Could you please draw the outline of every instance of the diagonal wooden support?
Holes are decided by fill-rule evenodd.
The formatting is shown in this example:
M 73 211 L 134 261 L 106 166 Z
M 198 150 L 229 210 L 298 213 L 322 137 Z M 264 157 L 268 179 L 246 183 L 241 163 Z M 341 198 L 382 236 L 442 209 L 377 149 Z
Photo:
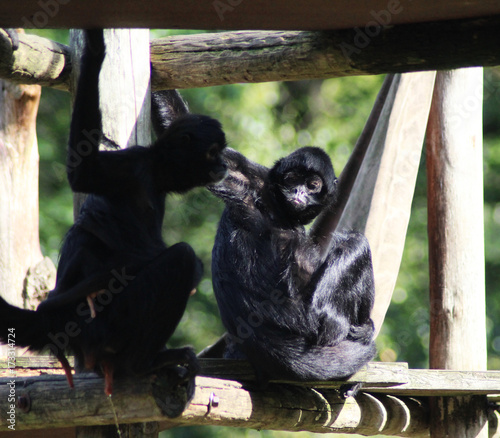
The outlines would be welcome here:
M 427 72 L 399 75 L 395 77 L 371 139 L 369 147 L 337 229 L 353 229 L 363 232 L 371 244 L 375 278 L 376 299 L 372 315 L 377 331 L 380 329 L 390 302 L 398 274 L 409 220 L 416 179 L 428 117 L 435 78 L 435 72 Z

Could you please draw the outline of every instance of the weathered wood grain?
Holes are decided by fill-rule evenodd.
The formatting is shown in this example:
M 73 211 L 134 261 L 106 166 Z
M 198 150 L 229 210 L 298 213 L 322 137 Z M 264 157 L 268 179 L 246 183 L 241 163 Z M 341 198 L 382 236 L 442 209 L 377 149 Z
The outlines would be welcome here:
M 466 66 L 500 64 L 500 56 L 497 48 L 500 44 L 500 17 L 490 17 L 485 19 L 389 26 L 375 29 L 370 34 L 359 28 L 324 32 L 267 32 L 247 31 L 170 37 L 152 41 L 151 56 L 153 65 L 152 82 L 154 89 L 169 88 L 189 88 L 228 84 L 329 78 L 333 77 L 448 69 Z
M 392 82 L 389 92 L 357 177 L 337 228 L 360 231 L 366 235 L 371 246 L 375 280 L 375 303 L 372 315 L 377 332 L 380 329 L 390 302 L 399 271 L 410 214 L 418 168 L 420 160 L 435 78 L 434 72 L 397 75 Z
M 345 76 L 447 69 L 469 66 L 491 66 L 500 64 L 500 53 L 497 49 L 500 45 L 500 16 L 483 17 L 432 23 L 403 24 L 362 29 L 356 28 L 331 31 L 267 31 L 244 31 L 169 37 L 151 41 L 152 81 L 153 90 L 173 88 L 192 88 L 226 84 L 327 78 Z M 4 32 L 0 32 L 0 77 L 20 83 L 38 84 L 68 90 L 71 67 L 71 56 L 68 48 L 60 44 L 31 35 L 20 35 L 20 49 L 12 53 L 11 41 Z
M 486 370 L 487 360 L 485 298 L 485 281 L 483 199 L 482 109 L 483 81 L 483 69 L 463 69 L 438 72 L 427 133 L 428 215 L 430 283 L 430 340 L 429 355 L 431 368 L 456 370 L 465 369 L 476 371 Z M 469 393 L 464 397 L 451 399 L 443 397 L 432 400 L 431 437 L 453 436 L 457 438 L 488 437 L 486 406 L 486 397 L 470 397 Z

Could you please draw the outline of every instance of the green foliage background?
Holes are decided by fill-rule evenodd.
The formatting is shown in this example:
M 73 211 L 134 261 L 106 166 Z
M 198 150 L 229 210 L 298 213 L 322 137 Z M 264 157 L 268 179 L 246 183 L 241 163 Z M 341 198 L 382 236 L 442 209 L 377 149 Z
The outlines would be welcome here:
M 330 153 L 337 175 L 341 172 L 368 116 L 383 78 L 379 76 L 367 76 L 314 81 L 223 86 L 182 91 L 192 111 L 211 115 L 222 122 L 230 145 L 255 161 L 267 165 L 298 147 L 305 145 L 321 146 Z M 419 172 L 404 255 L 394 296 L 382 330 L 377 340 L 380 360 L 389 361 L 407 361 L 412 368 L 428 367 L 428 341 L 429 337 L 427 228 L 425 157 L 423 153 Z M 223 332 L 211 286 L 210 263 L 213 239 L 222 208 L 221 203 L 201 187 L 182 197 L 172 195 L 168 200 L 163 234 L 168 244 L 183 241 L 189 242 L 204 261 L 205 276 L 170 344 L 175 345 L 192 344 L 198 351 L 214 342 Z M 40 234 L 44 253 L 56 261 L 62 237 L 72 223 L 72 198 L 64 172 L 65 151 L 71 111 L 69 94 L 44 88 L 37 127 L 40 153 Z M 500 369 L 500 326 L 498 320 L 500 302 L 500 68 L 485 69 L 484 133 L 486 281 L 487 301 L 487 325 L 490 369 Z M 288 436 L 292 433 L 192 427 L 165 432 L 165 437 L 230 436 Z M 67 31 L 39 31 L 43 36 L 67 43 Z M 151 37 L 164 36 L 166 32 L 155 31 Z M 304 432 L 293 436 L 306 436 Z

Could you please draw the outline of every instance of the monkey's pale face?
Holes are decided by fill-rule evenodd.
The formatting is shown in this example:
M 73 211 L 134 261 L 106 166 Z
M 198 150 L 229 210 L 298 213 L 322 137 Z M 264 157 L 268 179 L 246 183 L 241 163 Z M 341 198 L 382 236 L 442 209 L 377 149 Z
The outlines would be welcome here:
M 291 204 L 295 208 L 301 210 L 306 208 L 310 205 L 314 205 L 318 203 L 318 199 L 317 198 L 321 192 L 323 186 L 323 182 L 320 176 L 315 174 L 306 175 L 301 172 L 292 171 L 285 174 L 283 178 L 283 182 L 280 188 L 287 202 Z
M 307 224 L 312 220 L 321 212 L 326 194 L 324 190 L 324 183 L 320 175 L 313 172 L 295 169 L 286 173 L 279 178 L 280 182 L 276 184 L 277 196 L 277 201 L 281 203 L 288 220 L 302 224 Z

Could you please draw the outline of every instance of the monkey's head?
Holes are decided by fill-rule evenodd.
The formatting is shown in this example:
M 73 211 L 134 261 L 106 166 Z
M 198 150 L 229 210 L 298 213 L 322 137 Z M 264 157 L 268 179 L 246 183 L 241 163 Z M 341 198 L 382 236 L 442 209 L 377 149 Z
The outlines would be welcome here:
M 282 220 L 289 223 L 305 225 L 313 220 L 323 209 L 334 201 L 336 184 L 337 180 L 329 157 L 322 149 L 314 147 L 304 147 L 277 161 L 270 171 L 266 185 L 272 201 L 275 205 L 271 206 Z
M 218 182 L 226 176 L 227 168 L 222 158 L 221 154 L 226 146 L 225 134 L 219 121 L 204 115 L 189 114 L 175 119 L 152 146 L 153 158 L 157 162 L 153 164 L 161 188 L 167 191 L 175 191 L 181 193 L 198 186 L 202 186 Z

